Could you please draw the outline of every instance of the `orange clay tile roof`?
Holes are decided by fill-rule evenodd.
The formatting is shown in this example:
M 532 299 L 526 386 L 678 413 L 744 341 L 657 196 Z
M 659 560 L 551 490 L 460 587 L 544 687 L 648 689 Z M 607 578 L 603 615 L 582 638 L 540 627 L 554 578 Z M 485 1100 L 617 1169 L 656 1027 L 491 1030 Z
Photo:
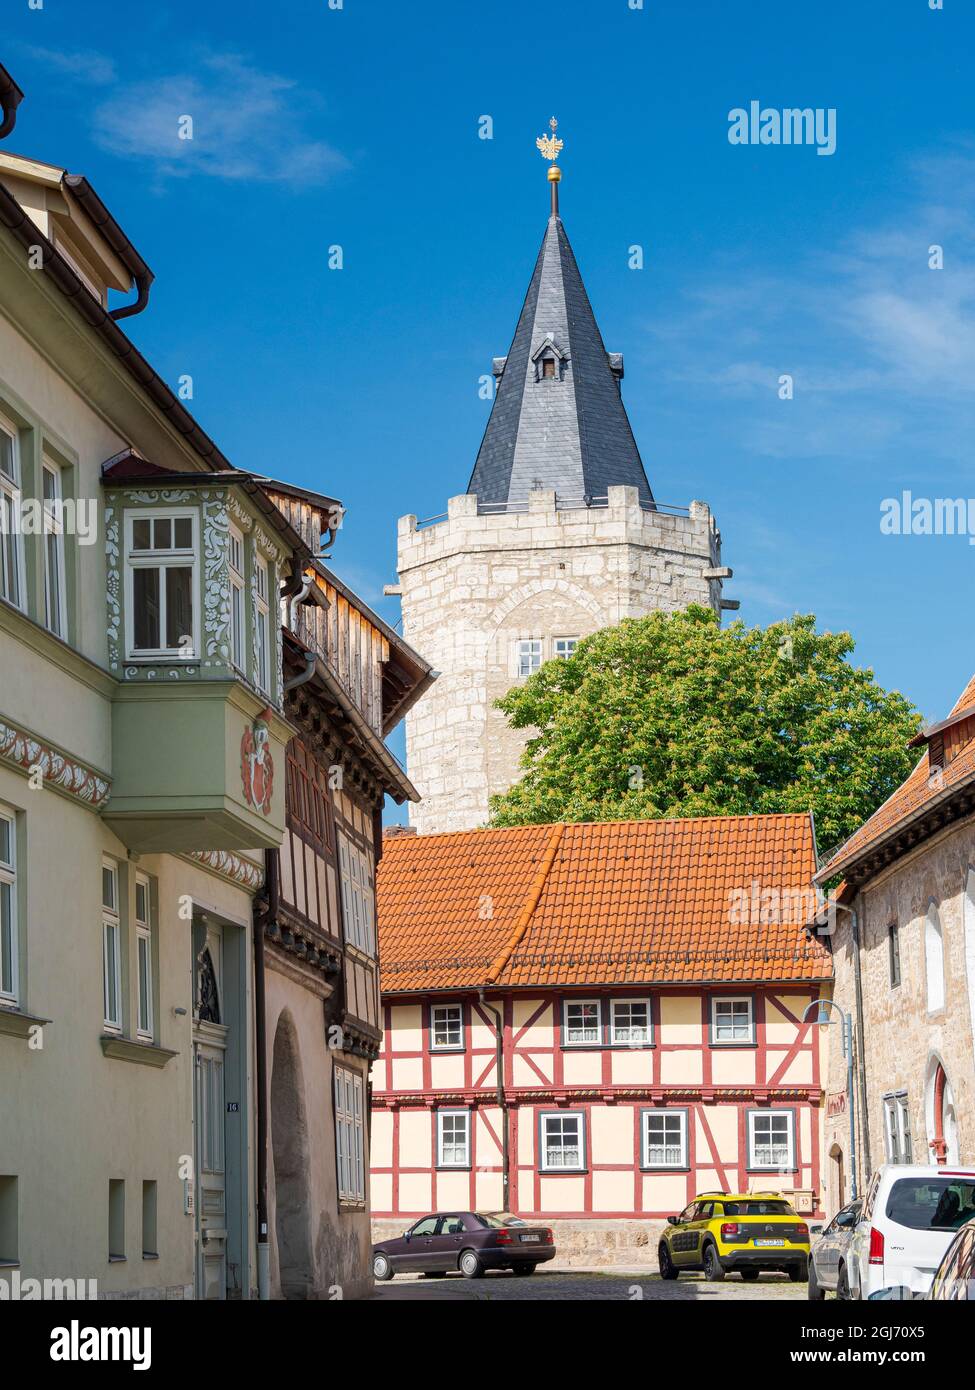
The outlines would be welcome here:
M 790 814 L 544 825 L 391 838 L 386 841 L 378 875 L 378 910 L 382 990 L 400 992 L 511 986 L 817 980 L 831 976 L 830 958 L 821 941 L 807 938 L 802 929 L 815 865 L 813 830 L 809 815 Z M 776 921 L 763 924 L 758 908 L 735 913 L 736 891 L 752 902 L 753 883 L 760 890 L 792 891 Z
M 929 779 L 929 759 L 927 750 L 906 780 L 854 834 L 832 854 L 817 876 L 820 883 L 845 869 L 907 821 L 937 801 L 942 800 L 975 777 L 975 718 L 959 724 L 951 738 L 952 754 L 939 779 Z M 975 676 L 973 676 L 953 707 L 949 717 L 975 704 Z

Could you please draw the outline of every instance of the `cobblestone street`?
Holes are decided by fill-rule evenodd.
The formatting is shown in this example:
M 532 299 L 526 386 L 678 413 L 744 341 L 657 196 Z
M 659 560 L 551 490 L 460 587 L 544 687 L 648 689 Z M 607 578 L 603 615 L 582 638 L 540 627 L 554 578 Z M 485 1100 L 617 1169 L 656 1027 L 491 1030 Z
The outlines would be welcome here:
M 468 1280 L 459 1275 L 431 1278 L 420 1275 L 400 1275 L 390 1282 L 376 1285 L 374 1297 L 383 1300 L 488 1301 L 492 1300 L 651 1301 L 677 1301 L 806 1300 L 806 1283 L 793 1283 L 784 1277 L 765 1276 L 756 1284 L 746 1285 L 733 1276 L 722 1283 L 706 1283 L 701 1276 L 687 1275 L 674 1282 L 664 1282 L 654 1275 L 629 1272 L 553 1271 L 539 1272 L 529 1278 L 520 1278 L 507 1273 L 489 1273 L 481 1280 Z

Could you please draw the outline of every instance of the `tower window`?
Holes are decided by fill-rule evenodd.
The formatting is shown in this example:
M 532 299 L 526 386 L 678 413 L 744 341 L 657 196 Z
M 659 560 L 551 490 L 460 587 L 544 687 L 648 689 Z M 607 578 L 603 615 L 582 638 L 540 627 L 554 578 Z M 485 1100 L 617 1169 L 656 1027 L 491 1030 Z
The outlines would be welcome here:
M 555 378 L 555 363 L 554 359 L 545 359 L 542 363 L 542 374 L 543 378 Z
M 540 639 L 523 639 L 517 643 L 517 675 L 522 678 L 530 676 L 539 670 L 541 663 L 541 650 L 542 644 Z

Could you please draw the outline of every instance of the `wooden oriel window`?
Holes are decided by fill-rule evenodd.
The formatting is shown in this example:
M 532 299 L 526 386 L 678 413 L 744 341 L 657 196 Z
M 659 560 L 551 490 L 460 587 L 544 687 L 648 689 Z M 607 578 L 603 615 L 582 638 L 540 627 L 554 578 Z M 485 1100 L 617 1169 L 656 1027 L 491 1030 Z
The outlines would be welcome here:
M 289 745 L 287 757 L 287 811 L 291 828 L 318 849 L 331 849 L 333 844 L 331 803 L 327 770 L 319 765 L 306 747 L 296 738 Z

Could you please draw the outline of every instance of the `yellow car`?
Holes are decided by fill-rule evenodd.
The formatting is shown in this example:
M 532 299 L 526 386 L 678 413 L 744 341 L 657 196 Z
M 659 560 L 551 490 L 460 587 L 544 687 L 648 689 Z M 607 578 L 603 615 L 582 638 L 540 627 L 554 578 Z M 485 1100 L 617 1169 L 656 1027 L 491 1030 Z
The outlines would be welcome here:
M 680 1216 L 672 1216 L 662 1232 L 658 1249 L 659 1272 L 663 1280 L 676 1280 L 682 1271 L 702 1271 L 709 1281 L 722 1281 L 728 1271 L 738 1270 L 745 1281 L 754 1282 L 763 1270 L 787 1272 L 794 1283 L 808 1278 L 809 1230 L 786 1199 L 776 1192 L 727 1193 L 709 1192 L 698 1195 Z

